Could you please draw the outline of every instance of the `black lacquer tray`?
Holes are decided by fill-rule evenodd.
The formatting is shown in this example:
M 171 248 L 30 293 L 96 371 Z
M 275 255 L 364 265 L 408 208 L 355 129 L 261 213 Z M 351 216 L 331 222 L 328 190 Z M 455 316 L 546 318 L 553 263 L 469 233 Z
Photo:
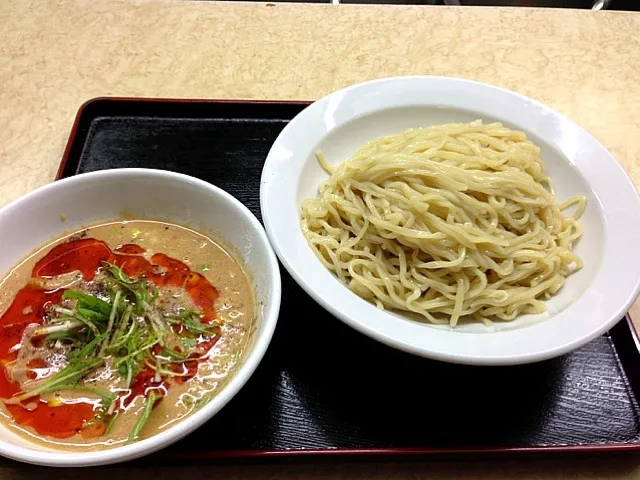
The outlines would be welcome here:
M 635 331 L 629 319 L 624 317 L 611 331 L 571 354 L 541 363 L 512 367 L 472 367 L 446 364 L 416 357 L 388 348 L 350 329 L 314 303 L 283 270 L 283 294 L 281 314 L 271 347 L 253 377 L 228 406 L 196 432 L 155 456 L 156 460 L 322 455 L 420 455 L 570 452 L 640 451 L 640 427 L 637 395 L 640 390 L 640 355 Z M 270 146 L 286 124 L 308 104 L 304 103 L 101 98 L 88 102 L 80 109 L 57 178 L 96 170 L 127 167 L 160 168 L 199 177 L 232 193 L 260 219 L 259 186 L 262 167 Z

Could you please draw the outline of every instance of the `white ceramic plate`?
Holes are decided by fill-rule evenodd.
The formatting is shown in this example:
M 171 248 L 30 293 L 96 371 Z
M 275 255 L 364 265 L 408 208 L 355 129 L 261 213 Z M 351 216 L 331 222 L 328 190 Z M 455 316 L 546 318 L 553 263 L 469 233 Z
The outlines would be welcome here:
M 465 80 L 439 77 L 401 77 L 378 80 L 353 86 L 333 93 L 309 106 L 291 121 L 279 136 L 270 151 L 263 170 L 261 186 L 261 207 L 267 233 L 282 263 L 306 292 L 331 313 L 362 333 L 396 348 L 427 357 L 459 363 L 500 365 L 533 362 L 557 356 L 580 346 L 609 329 L 623 316 L 638 295 L 640 284 L 640 200 L 633 184 L 613 156 L 585 130 L 550 108 L 526 97 L 497 87 Z M 524 131 L 540 148 L 560 201 L 580 192 L 588 196 L 588 207 L 582 219 L 584 234 L 574 250 L 584 259 L 584 269 L 570 276 L 561 291 L 547 303 L 548 313 L 541 315 L 522 315 L 512 322 L 492 326 L 470 325 L 454 328 L 439 328 L 379 309 L 352 293 L 324 268 L 308 246 L 300 230 L 300 206 L 303 199 L 316 196 L 319 183 L 328 177 L 315 159 L 315 152 L 321 148 L 330 164 L 347 160 L 362 143 L 380 136 L 397 133 L 407 128 L 468 121 L 501 121 L 510 128 Z
M 69 231 L 103 221 L 118 219 L 123 211 L 135 219 L 161 219 L 190 226 L 203 233 L 209 233 L 236 255 L 248 272 L 253 284 L 258 304 L 256 326 L 251 343 L 242 363 L 222 390 L 198 411 L 171 427 L 151 437 L 131 444 L 102 451 L 70 452 L 48 449 L 28 441 L 0 422 L 0 455 L 35 464 L 57 466 L 85 466 L 120 462 L 145 455 L 175 442 L 203 424 L 220 410 L 239 391 L 255 370 L 269 345 L 278 317 L 281 294 L 280 274 L 277 259 L 259 222 L 243 204 L 226 192 L 201 180 L 181 174 L 157 170 L 137 169 L 119 169 L 90 173 L 51 183 L 24 196 L 0 210 L 0 278 L 4 277 L 11 267 L 33 250 Z M 67 218 L 62 223 L 61 214 Z

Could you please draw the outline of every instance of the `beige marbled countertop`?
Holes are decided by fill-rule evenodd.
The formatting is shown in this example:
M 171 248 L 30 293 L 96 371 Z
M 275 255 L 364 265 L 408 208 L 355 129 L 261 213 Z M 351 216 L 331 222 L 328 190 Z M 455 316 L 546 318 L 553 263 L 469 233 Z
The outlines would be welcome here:
M 512 89 L 546 103 L 582 125 L 610 149 L 640 187 L 640 55 L 640 14 L 547 9 L 363 6 L 156 1 L 84 0 L 8 0 L 0 3 L 0 206 L 53 179 L 76 112 L 82 103 L 95 96 L 127 96 L 258 99 L 312 99 L 352 83 L 385 76 L 413 74 L 448 75 L 484 81 Z M 203 478 L 215 475 L 231 478 L 355 478 L 359 479 L 440 478 L 447 479 L 500 478 L 640 478 L 640 459 L 628 457 L 575 461 L 467 462 L 388 464 L 318 464 L 239 467 L 193 467 L 188 470 L 115 468 L 97 471 L 98 478 L 133 472 L 141 478 Z M 47 471 L 0 462 L 0 479 L 49 478 Z M 69 474 L 72 479 L 89 474 L 84 470 Z

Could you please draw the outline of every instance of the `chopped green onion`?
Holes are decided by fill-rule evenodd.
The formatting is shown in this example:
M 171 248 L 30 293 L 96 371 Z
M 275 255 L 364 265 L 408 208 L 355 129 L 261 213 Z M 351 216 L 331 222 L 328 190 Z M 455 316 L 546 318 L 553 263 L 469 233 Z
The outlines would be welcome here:
M 115 422 L 119 416 L 119 412 L 115 412 L 111 417 L 108 423 L 106 428 L 105 435 L 110 433 L 110 432 L 112 429 Z
M 75 361 L 83 361 L 94 354 L 98 344 L 103 340 L 103 336 L 101 335 L 96 337 L 90 342 L 86 344 L 83 348 L 76 352 L 71 355 L 72 363 Z
M 131 325 L 126 333 L 123 332 L 127 327 L 129 323 L 132 313 L 132 307 L 129 305 L 127 308 L 118 328 L 114 334 L 111 341 L 110 349 L 114 350 L 123 346 L 134 333 L 138 326 L 138 322 L 134 319 L 131 323 Z
M 159 382 L 168 377 L 187 377 L 191 375 L 187 369 L 174 373 L 175 365 L 198 360 L 190 358 L 201 339 L 218 335 L 220 326 L 216 323 L 202 323 L 204 315 L 201 311 L 190 309 L 183 310 L 174 317 L 166 318 L 155 305 L 161 291 L 144 278 L 132 278 L 119 266 L 103 261 L 102 275 L 96 279 L 108 293 L 108 297 L 101 297 L 75 290 L 66 290 L 61 298 L 75 302 L 63 302 L 48 309 L 49 316 L 47 324 L 33 330 L 39 335 L 45 335 L 45 342 L 66 341 L 60 346 L 65 349 L 69 363 L 64 369 L 49 378 L 38 381 L 33 389 L 11 398 L 7 403 L 17 403 L 40 394 L 64 390 L 78 390 L 92 393 L 102 398 L 102 406 L 92 422 L 107 421 L 107 432 L 111 430 L 120 412 L 116 410 L 118 395 L 81 381 L 107 361 L 119 373 L 128 388 L 142 370 L 148 367 L 155 371 L 154 382 Z M 137 438 L 144 427 L 156 403 L 163 395 L 153 390 L 146 399 L 137 422 L 128 438 L 129 442 Z M 210 264 L 202 264 L 200 271 L 210 270 Z
M 95 336 L 99 336 L 100 334 L 100 330 L 96 325 L 81 314 L 79 313 L 80 312 L 76 313 L 75 318 L 85 324 L 92 332 Z
M 76 308 L 78 314 L 90 321 L 94 323 L 106 321 L 107 317 L 101 313 L 93 310 L 81 307 Z
M 75 336 L 67 329 L 64 330 L 54 331 L 48 334 L 44 339 L 45 343 L 53 342 L 59 340 L 74 340 Z
M 108 323 L 105 334 L 105 339 L 102 344 L 99 354 L 100 356 L 104 355 L 109 342 L 109 336 L 113 327 L 115 321 L 122 292 L 118 290 L 115 295 L 113 302 L 112 307 L 110 314 Z
M 15 404 L 41 394 L 66 388 L 75 385 L 81 378 L 85 376 L 104 361 L 101 359 L 94 359 L 87 362 L 72 363 L 62 370 L 45 381 L 39 386 L 33 389 L 13 397 L 6 401 L 6 403 Z
M 132 285 L 138 282 L 137 281 L 128 276 L 121 268 L 113 264 L 106 262 L 102 263 L 115 279 L 117 281 L 128 285 Z
M 150 295 L 148 287 L 148 283 L 144 280 L 135 280 L 130 277 L 118 266 L 103 261 L 103 264 L 106 269 L 113 277 L 112 281 L 128 291 L 135 298 L 136 312 L 140 314 L 143 310 L 142 304 L 147 301 Z
M 73 290 L 66 290 L 63 294 L 62 299 L 73 299 L 77 300 L 80 307 L 89 309 L 104 315 L 109 315 L 111 307 L 108 303 L 94 296 Z
M 58 333 L 64 333 L 68 335 L 69 331 L 76 330 L 84 325 L 83 322 L 79 321 L 75 319 L 70 319 L 62 322 L 58 322 L 38 328 L 33 331 L 33 336 L 50 335 Z
M 206 335 L 207 336 L 213 336 L 217 333 L 216 328 L 219 324 L 206 324 L 201 322 L 201 314 L 191 311 L 184 311 L 186 312 L 181 312 L 177 318 L 167 318 L 166 320 L 169 324 L 182 326 L 193 333 Z
M 127 440 L 128 443 L 136 439 L 144 426 L 148 420 L 154 405 L 162 396 L 154 391 L 150 392 L 145 404 L 144 408 L 140 414 L 139 418 L 129 436 Z
M 181 352 L 178 352 L 174 350 L 164 347 L 160 355 L 164 357 L 172 359 L 172 360 L 183 361 L 187 358 L 187 355 Z
M 85 391 L 94 394 L 98 396 L 103 400 L 105 404 L 103 407 L 105 410 L 109 408 L 113 402 L 117 399 L 117 395 L 102 389 L 85 385 L 71 384 L 73 385 L 67 385 L 63 387 L 57 387 L 53 386 L 49 388 L 42 390 L 39 394 L 49 393 L 61 390 L 66 390 Z

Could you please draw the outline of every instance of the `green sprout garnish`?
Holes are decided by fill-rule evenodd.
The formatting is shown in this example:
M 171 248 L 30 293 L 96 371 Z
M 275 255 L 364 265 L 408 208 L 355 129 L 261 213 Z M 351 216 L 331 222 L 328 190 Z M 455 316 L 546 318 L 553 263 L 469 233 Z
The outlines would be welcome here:
M 152 391 L 146 399 L 144 409 L 140 414 L 137 422 L 136 423 L 127 440 L 127 444 L 128 443 L 136 439 L 139 434 L 149 418 L 154 405 L 162 396 L 161 394 Z
M 64 389 L 76 387 L 78 382 L 85 376 L 96 368 L 103 361 L 100 359 L 94 359 L 88 362 L 76 361 L 71 363 L 65 368 L 45 381 L 40 385 L 17 396 L 11 398 L 5 403 L 15 404 L 42 394 Z
M 63 348 L 69 364 L 53 376 L 34 382 L 33 387 L 9 399 L 7 403 L 16 404 L 39 395 L 67 390 L 81 390 L 101 398 L 101 407 L 92 421 L 85 423 L 84 428 L 102 421 L 107 422 L 107 431 L 110 431 L 121 412 L 116 409 L 118 394 L 95 387 L 87 378 L 102 367 L 109 366 L 117 372 L 128 389 L 139 373 L 148 368 L 154 371 L 153 385 L 159 385 L 166 378 L 189 376 L 186 362 L 197 361 L 196 351 L 199 342 L 219 335 L 220 328 L 218 323 L 203 323 L 203 313 L 195 310 L 184 310 L 170 316 L 163 314 L 156 305 L 159 294 L 158 289 L 144 278 L 133 278 L 127 275 L 120 266 L 104 262 L 102 266 L 104 288 L 100 296 L 77 290 L 64 291 L 62 304 L 48 307 L 48 322 L 32 331 L 34 336 L 43 338 L 44 344 Z M 145 400 L 145 406 L 128 438 L 129 442 L 137 438 L 147 421 L 155 404 L 163 396 L 153 389 Z

